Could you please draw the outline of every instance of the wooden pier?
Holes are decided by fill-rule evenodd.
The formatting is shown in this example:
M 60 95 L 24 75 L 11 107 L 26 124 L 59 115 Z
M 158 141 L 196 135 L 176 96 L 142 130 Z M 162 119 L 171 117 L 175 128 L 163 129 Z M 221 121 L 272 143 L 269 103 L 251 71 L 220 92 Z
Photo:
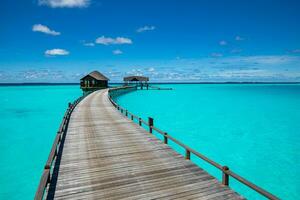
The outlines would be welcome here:
M 185 157 L 179 154 L 167 145 L 169 139 L 181 145 L 179 141 L 154 127 L 152 118 L 147 122 L 129 112 L 115 103 L 110 97 L 107 89 L 96 91 L 84 98 L 78 100 L 70 105 L 59 130 L 47 162 L 36 194 L 35 199 L 159 199 L 245 199 L 228 187 L 229 176 L 243 179 L 226 168 L 212 161 L 188 147 L 184 146 L 186 153 Z M 223 172 L 223 183 L 219 181 L 190 161 L 191 153 L 213 164 Z M 272 200 L 277 198 L 253 184 L 252 188 Z M 160 141 L 150 133 L 154 131 L 162 132 L 164 136 L 164 141 Z M 142 123 L 149 125 L 149 131 L 141 127 Z M 138 124 L 132 123 L 136 119 Z

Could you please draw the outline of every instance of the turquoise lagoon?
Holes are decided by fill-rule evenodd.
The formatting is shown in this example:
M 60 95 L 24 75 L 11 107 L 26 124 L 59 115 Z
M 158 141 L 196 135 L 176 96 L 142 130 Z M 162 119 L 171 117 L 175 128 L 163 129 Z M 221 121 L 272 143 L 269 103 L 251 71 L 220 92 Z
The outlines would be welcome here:
M 162 130 L 167 132 L 179 140 L 221 164 L 229 166 L 231 170 L 273 193 L 283 199 L 298 199 L 300 195 L 300 85 L 294 84 L 289 85 L 285 84 L 175 84 L 171 85 L 161 85 L 161 87 L 172 87 L 174 90 L 154 90 L 150 91 L 140 90 L 121 96 L 116 99 L 119 104 L 135 114 L 145 119 L 149 116 L 153 117 L 155 125 Z M 260 199 L 261 197 L 244 186 L 231 179 L 231 186 L 249 199 Z M 221 173 L 198 159 L 192 156 L 192 160 L 218 178 L 220 178 Z M 177 151 L 184 153 L 182 149 L 173 144 L 172 145 Z
M 0 168 L 0 199 L 33 199 L 40 178 L 58 128 L 67 107 L 67 103 L 74 100 L 82 94 L 78 86 L 10 86 L 8 87 L 0 87 L 0 153 L 1 157 Z
M 300 195 L 300 122 L 300 85 L 260 84 L 173 84 L 171 85 L 161 85 L 161 87 L 172 87 L 174 90 L 140 90 L 121 96 L 116 99 L 119 104 L 145 119 L 149 116 L 153 117 L 155 125 L 202 153 L 223 165 L 228 165 L 232 170 L 284 199 L 297 199 Z M 0 199 L 32 199 L 39 181 L 44 166 L 58 127 L 68 102 L 74 100 L 82 94 L 78 86 L 11 86 L 9 87 L 0 87 L 0 152 L 1 157 L 0 168 Z M 259 199 L 254 193 L 232 180 L 231 185 L 243 195 L 252 199 Z M 192 156 L 192 160 L 219 178 L 221 173 Z M 182 152 L 181 148 L 171 144 L 177 151 Z

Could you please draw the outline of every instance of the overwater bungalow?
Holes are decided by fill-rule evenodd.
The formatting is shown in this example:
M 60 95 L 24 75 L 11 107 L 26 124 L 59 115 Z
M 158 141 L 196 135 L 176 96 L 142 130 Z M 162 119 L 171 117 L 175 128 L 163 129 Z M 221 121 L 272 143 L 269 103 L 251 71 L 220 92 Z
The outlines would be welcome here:
M 108 83 L 109 79 L 105 76 L 99 72 L 98 71 L 94 71 L 81 78 L 80 81 L 80 87 L 84 92 L 87 91 L 91 91 L 106 88 L 108 87 Z
M 128 85 L 132 83 L 136 84 L 136 85 L 141 87 L 142 90 L 144 86 L 148 89 L 149 85 L 148 83 L 149 79 L 149 77 L 141 76 L 128 76 L 123 78 L 124 84 L 124 85 Z

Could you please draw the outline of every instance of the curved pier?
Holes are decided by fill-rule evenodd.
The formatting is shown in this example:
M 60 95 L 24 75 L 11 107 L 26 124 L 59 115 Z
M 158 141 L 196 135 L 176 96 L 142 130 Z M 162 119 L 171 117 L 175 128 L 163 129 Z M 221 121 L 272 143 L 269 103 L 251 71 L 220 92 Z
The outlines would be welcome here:
M 48 199 L 154 199 L 158 198 L 167 199 L 244 199 L 228 187 L 220 183 L 213 177 L 203 170 L 176 152 L 142 128 L 120 114 L 109 100 L 108 95 L 108 90 L 100 90 L 89 95 L 85 98 L 74 108 L 69 120 L 67 130 L 55 162 L 53 172 L 50 183 L 47 187 L 44 196 Z

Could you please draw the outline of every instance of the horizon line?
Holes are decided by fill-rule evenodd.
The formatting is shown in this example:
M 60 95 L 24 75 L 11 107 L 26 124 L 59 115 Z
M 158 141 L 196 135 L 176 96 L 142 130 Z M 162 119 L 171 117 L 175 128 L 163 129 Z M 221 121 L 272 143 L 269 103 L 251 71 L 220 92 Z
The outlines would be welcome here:
M 205 81 L 201 82 L 149 82 L 149 84 L 300 84 L 300 82 L 298 81 Z M 20 82 L 22 83 L 15 82 L 11 82 L 9 83 L 0 83 L 0 86 L 20 86 L 37 85 L 35 86 L 42 85 L 80 85 L 80 83 L 71 82 L 67 83 L 61 82 Z M 124 84 L 124 82 L 111 82 L 113 83 L 108 83 L 111 84 Z

